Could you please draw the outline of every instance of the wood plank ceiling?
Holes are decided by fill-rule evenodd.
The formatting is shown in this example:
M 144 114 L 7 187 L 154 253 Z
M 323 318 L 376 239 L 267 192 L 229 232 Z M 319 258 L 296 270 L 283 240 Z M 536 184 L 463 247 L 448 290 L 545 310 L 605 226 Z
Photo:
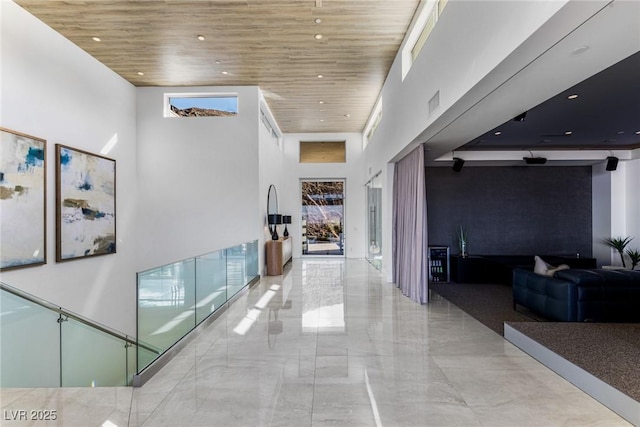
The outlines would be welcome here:
M 283 132 L 361 132 L 365 124 L 420 1 L 414 0 L 140 0 L 13 0 L 19 5 L 136 86 L 219 86 L 256 85 L 261 88 Z

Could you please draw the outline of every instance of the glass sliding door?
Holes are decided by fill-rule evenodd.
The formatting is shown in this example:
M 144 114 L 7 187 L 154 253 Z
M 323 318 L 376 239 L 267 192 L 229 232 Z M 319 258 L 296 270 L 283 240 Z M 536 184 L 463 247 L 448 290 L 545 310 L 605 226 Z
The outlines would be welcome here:
M 301 180 L 302 230 L 302 255 L 333 255 L 344 256 L 344 246 L 345 242 L 344 229 L 344 198 L 345 180 Z
M 382 262 L 382 220 L 381 216 L 382 206 L 382 189 L 380 172 L 366 184 L 367 192 L 367 259 L 376 269 L 381 270 Z

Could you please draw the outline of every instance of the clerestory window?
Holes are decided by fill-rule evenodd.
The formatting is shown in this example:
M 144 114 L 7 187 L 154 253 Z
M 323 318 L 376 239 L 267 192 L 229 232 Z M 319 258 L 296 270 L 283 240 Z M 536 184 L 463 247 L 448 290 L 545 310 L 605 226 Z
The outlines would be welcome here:
M 238 115 L 238 98 L 237 94 L 218 94 L 214 93 L 198 94 L 188 93 L 190 94 L 165 94 L 165 117 L 233 117 Z

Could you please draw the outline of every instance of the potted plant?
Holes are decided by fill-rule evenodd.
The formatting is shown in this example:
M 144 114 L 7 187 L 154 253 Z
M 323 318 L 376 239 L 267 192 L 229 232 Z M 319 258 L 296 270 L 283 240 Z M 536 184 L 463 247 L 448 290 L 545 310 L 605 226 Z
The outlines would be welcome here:
M 640 251 L 637 249 L 629 249 L 625 252 L 629 257 L 631 261 L 631 270 L 634 270 L 636 266 L 640 263 Z
M 622 262 L 622 266 L 626 269 L 626 264 L 624 259 L 625 249 L 630 242 L 633 238 L 628 236 L 624 238 L 620 237 L 612 238 L 605 238 L 604 243 L 616 250 L 619 254 Z

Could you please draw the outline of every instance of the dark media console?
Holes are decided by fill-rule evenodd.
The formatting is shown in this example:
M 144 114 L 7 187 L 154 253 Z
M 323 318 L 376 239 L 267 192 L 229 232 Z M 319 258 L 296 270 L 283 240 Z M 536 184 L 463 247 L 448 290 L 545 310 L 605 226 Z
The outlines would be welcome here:
M 513 272 L 515 268 L 533 271 L 535 262 L 534 255 L 479 255 L 463 257 L 455 255 L 451 257 L 451 281 L 458 283 L 499 283 L 511 285 Z M 540 255 L 541 258 L 548 263 L 555 266 L 562 264 L 566 264 L 573 268 L 585 269 L 596 268 L 596 259 L 594 258 L 551 256 Z

